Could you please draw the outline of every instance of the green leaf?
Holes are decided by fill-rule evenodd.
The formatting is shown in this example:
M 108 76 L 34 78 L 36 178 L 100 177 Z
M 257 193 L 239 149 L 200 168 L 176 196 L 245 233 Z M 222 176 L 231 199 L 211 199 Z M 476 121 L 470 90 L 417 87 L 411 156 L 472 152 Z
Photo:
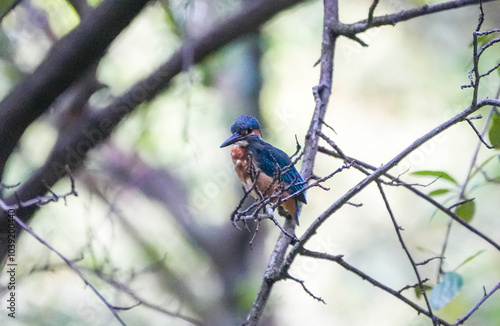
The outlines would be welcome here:
M 492 122 L 489 129 L 488 134 L 490 141 L 491 145 L 495 147 L 496 148 L 500 148 L 500 114 L 495 114 L 492 119 Z
M 461 267 L 475 258 L 484 252 L 485 252 L 485 250 L 481 250 L 479 251 L 475 254 L 469 257 L 460 264 L 455 270 L 455 271 Z
M 435 177 L 442 178 L 455 184 L 458 184 L 456 180 L 453 178 L 447 173 L 443 171 L 436 171 L 426 170 L 422 170 L 420 171 L 416 171 L 412 173 L 413 175 L 422 176 L 431 176 Z
M 439 283 L 431 290 L 430 295 L 430 304 L 433 309 L 438 310 L 442 308 L 455 298 L 459 292 L 463 284 L 463 280 L 461 276 L 457 273 L 453 272 L 449 272 L 444 275 L 443 280 Z
M 469 201 L 459 205 L 456 210 L 456 215 L 463 219 L 464 220 L 469 223 L 472 220 L 475 213 L 475 202 L 471 200 L 472 201 Z
M 445 194 L 451 191 L 448 189 L 444 189 L 444 188 L 442 189 L 437 189 L 433 191 L 432 190 L 429 194 L 429 196 L 437 196 Z

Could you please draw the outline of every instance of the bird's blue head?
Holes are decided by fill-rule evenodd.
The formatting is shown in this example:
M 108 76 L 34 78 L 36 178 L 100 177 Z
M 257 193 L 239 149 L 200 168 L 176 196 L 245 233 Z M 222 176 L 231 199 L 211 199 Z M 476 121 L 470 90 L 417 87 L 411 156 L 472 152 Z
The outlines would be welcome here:
M 240 115 L 231 126 L 232 135 L 227 139 L 223 143 L 220 147 L 222 148 L 244 139 L 251 135 L 261 136 L 260 124 L 257 119 L 250 115 Z

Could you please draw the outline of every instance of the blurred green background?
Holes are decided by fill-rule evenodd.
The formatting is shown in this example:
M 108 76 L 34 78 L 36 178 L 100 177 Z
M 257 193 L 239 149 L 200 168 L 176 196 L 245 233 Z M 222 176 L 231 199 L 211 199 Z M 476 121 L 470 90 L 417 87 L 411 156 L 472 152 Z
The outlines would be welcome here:
M 138 302 L 98 276 L 103 273 L 125 285 L 146 302 L 202 320 L 205 325 L 238 325 L 244 320 L 255 296 L 279 230 L 266 220 L 250 249 L 248 242 L 252 234 L 232 227 L 228 216 L 243 195 L 227 150 L 218 147 L 230 134 L 229 127 L 239 114 L 253 114 L 261 120 L 265 140 L 291 154 L 295 151 L 295 134 L 302 145 L 314 107 L 312 88 L 318 81 L 322 25 L 322 1 L 308 1 L 276 16 L 257 34 L 246 36 L 175 78 L 167 90 L 151 102 L 138 108 L 101 147 L 92 151 L 84 168 L 76 174 L 78 197 L 45 206 L 32 221 L 31 228 L 70 259 L 82 258 L 77 265 L 109 301 L 118 306 L 130 306 Z M 380 167 L 419 137 L 471 104 L 471 89 L 462 90 L 472 63 L 472 32 L 477 26 L 478 8 L 474 6 L 419 18 L 390 27 L 376 28 L 359 36 L 370 46 L 365 48 L 348 39 L 339 38 L 335 54 L 334 83 L 326 121 L 336 131 L 324 130 L 346 154 Z M 262 325 L 431 325 L 430 321 L 399 301 L 332 263 L 300 257 L 292 264 L 291 274 L 305 281 L 308 288 L 326 301 L 326 306 L 310 298 L 298 284 L 287 281 L 275 285 Z M 106 86 L 90 98 L 91 108 L 98 110 L 167 60 L 186 38 L 196 36 L 242 5 L 239 1 L 166 1 L 152 2 L 112 45 L 97 69 L 98 80 Z M 113 325 L 117 323 L 107 309 L 70 269 L 31 236 L 24 234 L 17 244 L 18 278 L 18 318 L 9 319 L 4 308 L 0 309 L 0 325 Z M 345 260 L 385 284 L 397 290 L 417 281 L 398 240 L 377 189 L 373 184 L 352 200 L 363 207 L 346 206 L 333 215 L 306 247 L 319 251 L 344 255 Z M 24 1 L 2 21 L 0 45 L 0 97 L 4 97 L 12 87 L 41 62 L 51 45 L 79 23 L 78 15 L 65 1 L 57 0 Z M 436 314 L 452 322 L 467 312 L 487 291 L 500 281 L 500 255 L 492 246 L 456 224 L 452 227 L 444 268 L 449 272 L 480 250 L 485 252 L 458 270 L 465 284 L 456 299 Z M 426 184 L 434 180 L 410 176 L 416 170 L 444 170 L 460 182 L 464 181 L 478 140 L 469 126 L 462 122 L 417 150 L 391 172 L 407 181 Z M 401 187 L 385 189 L 408 246 L 417 262 L 440 254 L 449 218 Z M 25 180 L 44 162 L 57 137 L 57 106 L 31 126 L 23 137 L 19 150 L 11 157 L 4 180 L 11 185 Z M 472 225 L 498 242 L 500 238 L 500 205 L 498 184 L 488 183 L 479 175 L 469 183 L 468 195 L 476 199 L 477 210 Z M 296 232 L 300 236 L 322 211 L 364 177 L 352 168 L 324 183 L 331 190 L 311 189 Z M 143 304 L 119 314 L 130 325 L 190 325 Z M 500 325 L 500 295 L 496 293 L 467 321 L 466 325 Z M 340 1 L 340 20 L 348 24 L 365 18 L 371 1 Z M 376 16 L 416 6 L 423 1 L 381 1 Z M 314 172 L 323 177 L 341 166 L 342 162 L 319 154 Z M 500 26 L 500 3 L 487 4 L 485 29 Z M 500 82 L 497 74 L 493 74 L 483 83 L 479 97 L 494 97 Z M 438 260 L 419 268 L 422 275 L 436 285 Z M 480 62 L 485 69 L 498 63 L 498 51 L 494 50 Z M 484 167 L 490 177 L 500 176 L 498 157 Z M 446 181 L 439 180 L 421 190 L 426 193 L 446 186 Z M 481 149 L 478 162 L 482 162 L 499 152 Z M 438 201 L 451 205 L 457 194 L 437 197 Z M 53 189 L 61 193 L 70 189 L 66 179 Z M 424 306 L 425 302 L 408 289 L 406 296 Z M 6 274 L 2 273 L 0 283 L 5 291 Z M 487 107 L 479 112 L 487 116 Z M 483 121 L 476 120 L 479 130 Z

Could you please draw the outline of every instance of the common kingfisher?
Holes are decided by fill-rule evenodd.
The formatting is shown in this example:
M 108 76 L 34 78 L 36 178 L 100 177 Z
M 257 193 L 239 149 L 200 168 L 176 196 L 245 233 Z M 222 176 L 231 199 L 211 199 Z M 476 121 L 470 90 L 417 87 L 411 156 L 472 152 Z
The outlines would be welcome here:
M 305 183 L 299 173 L 292 164 L 290 157 L 283 151 L 265 142 L 261 137 L 261 132 L 260 125 L 257 119 L 250 115 L 240 115 L 231 126 L 232 135 L 227 140 L 222 143 L 221 148 L 233 144 L 231 155 L 237 176 L 247 191 L 251 189 L 255 185 L 262 195 L 268 197 L 279 194 L 274 191 L 281 192 L 271 203 L 275 203 L 280 200 L 296 193 L 305 187 Z M 280 204 L 278 211 L 281 215 L 287 218 L 293 218 L 298 226 L 298 217 L 302 203 L 307 204 L 304 192 L 301 192 Z M 257 192 L 253 191 L 250 194 L 257 199 L 261 198 Z M 275 179 L 279 177 L 279 181 Z

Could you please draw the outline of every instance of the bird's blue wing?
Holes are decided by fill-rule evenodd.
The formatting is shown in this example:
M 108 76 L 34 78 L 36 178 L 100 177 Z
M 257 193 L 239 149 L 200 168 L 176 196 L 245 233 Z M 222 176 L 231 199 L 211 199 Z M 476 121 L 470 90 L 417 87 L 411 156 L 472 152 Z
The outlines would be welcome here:
M 305 187 L 305 184 L 301 176 L 295 167 L 290 167 L 292 161 L 286 153 L 277 148 L 276 148 L 269 144 L 262 141 L 259 146 L 255 146 L 256 151 L 255 156 L 258 161 L 259 166 L 262 172 L 269 176 L 274 177 L 278 172 L 278 167 L 282 171 L 287 171 L 281 173 L 281 180 L 291 186 L 289 192 L 293 194 L 299 191 Z M 305 193 L 300 193 L 296 198 L 302 202 L 306 203 Z
M 301 176 L 295 168 L 296 167 L 291 167 L 290 169 L 281 176 L 281 181 L 282 180 L 286 183 L 292 185 L 289 192 L 293 194 L 299 191 L 305 187 L 305 184 Z M 306 203 L 305 193 L 303 192 L 296 196 L 301 202 Z

